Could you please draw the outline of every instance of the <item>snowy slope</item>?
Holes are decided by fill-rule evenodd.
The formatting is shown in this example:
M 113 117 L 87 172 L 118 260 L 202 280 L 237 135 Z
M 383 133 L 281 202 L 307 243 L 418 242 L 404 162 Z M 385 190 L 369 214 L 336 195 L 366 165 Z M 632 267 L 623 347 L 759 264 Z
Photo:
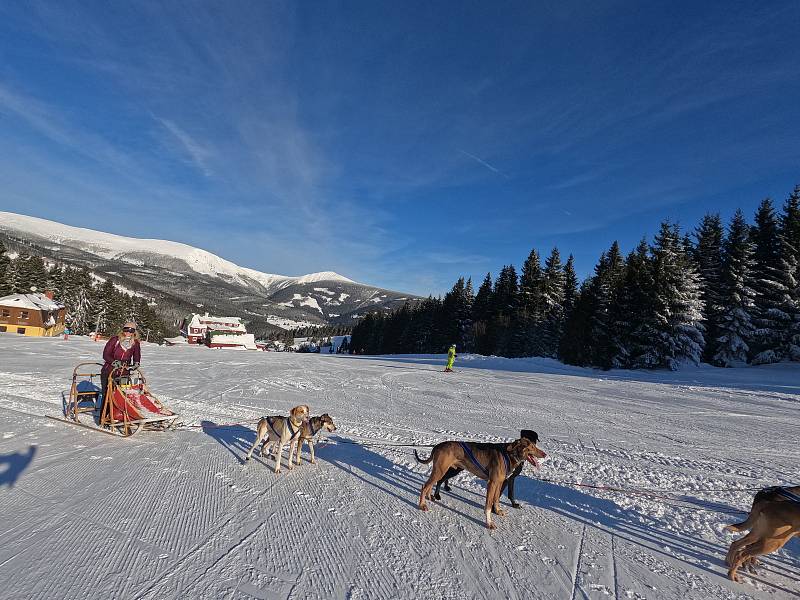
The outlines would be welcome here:
M 42 419 L 41 414 L 58 412 L 74 364 L 99 357 L 101 346 L 83 339 L 36 339 L 0 334 L 0 457 L 0 515 L 0 595 L 4 598 L 357 598 L 679 599 L 792 598 L 800 595 L 798 539 L 766 561 L 761 573 L 737 585 L 725 579 L 724 552 L 734 536 L 721 531 L 723 525 L 738 520 L 757 487 L 799 481 L 800 467 L 797 451 L 800 371 L 794 364 L 736 370 L 700 369 L 677 373 L 595 372 L 541 359 L 513 360 L 459 356 L 454 374 L 442 374 L 443 356 L 360 357 L 217 351 L 203 348 L 144 346 L 142 360 L 155 391 L 190 423 L 207 425 L 171 433 L 147 433 L 127 441 Z M 497 519 L 499 528 L 491 533 L 482 526 L 483 483 L 462 473 L 452 491 L 424 514 L 415 507 L 429 468 L 415 462 L 410 448 L 380 445 L 390 443 L 431 443 L 447 439 L 503 440 L 515 437 L 520 426 L 535 428 L 549 457 L 537 474 L 528 464 L 516 487 L 524 508 Z M 275 477 L 270 459 L 240 462 L 254 438 L 253 423 L 262 414 L 283 413 L 300 402 L 312 405 L 312 414 L 330 412 L 340 428 L 317 447 L 318 462 Z M 651 495 L 622 494 L 571 485 L 577 483 L 654 490 Z M 238 428 L 214 428 L 214 424 L 245 422 Z

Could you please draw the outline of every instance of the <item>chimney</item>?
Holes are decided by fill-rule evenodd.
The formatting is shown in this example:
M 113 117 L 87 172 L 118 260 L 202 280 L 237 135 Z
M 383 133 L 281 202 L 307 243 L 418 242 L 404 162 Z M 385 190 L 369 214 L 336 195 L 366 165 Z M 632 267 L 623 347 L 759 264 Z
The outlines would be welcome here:
M 44 293 L 47 298 L 51 300 L 55 299 L 54 298 L 54 292 L 51 290 L 45 290 Z

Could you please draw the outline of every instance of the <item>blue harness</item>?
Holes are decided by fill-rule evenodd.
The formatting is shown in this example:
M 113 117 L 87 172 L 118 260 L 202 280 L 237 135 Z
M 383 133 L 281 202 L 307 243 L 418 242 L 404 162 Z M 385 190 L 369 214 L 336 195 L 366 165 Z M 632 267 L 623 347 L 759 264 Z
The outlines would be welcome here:
M 462 448 L 473 464 L 486 476 L 487 480 L 490 478 L 487 470 L 477 459 L 469 446 L 464 442 L 459 442 Z M 507 479 L 511 472 L 511 466 L 510 458 L 505 450 L 501 449 L 500 453 L 504 460 L 506 471 L 506 477 Z
M 779 487 L 774 491 L 780 496 L 791 502 L 796 504 L 800 504 L 800 496 L 794 493 L 789 491 L 788 488 Z

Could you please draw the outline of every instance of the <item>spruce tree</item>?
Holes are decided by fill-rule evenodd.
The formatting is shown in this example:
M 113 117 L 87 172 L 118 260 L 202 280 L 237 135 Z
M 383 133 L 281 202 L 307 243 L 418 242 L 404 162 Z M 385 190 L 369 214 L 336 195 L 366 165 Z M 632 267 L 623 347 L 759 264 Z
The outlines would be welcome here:
M 536 249 L 532 249 L 523 265 L 519 283 L 519 304 L 513 316 L 514 340 L 512 345 L 518 355 L 543 355 L 541 326 L 544 314 L 543 290 L 544 278 L 539 254 Z
M 723 307 L 722 261 L 723 229 L 721 220 L 718 214 L 706 214 L 695 232 L 697 243 L 692 249 L 694 260 L 701 282 L 701 299 L 705 308 L 703 324 L 707 341 L 704 351 L 703 358 L 705 362 L 710 362 L 717 351 L 717 343 L 722 316 Z
M 652 298 L 653 290 L 652 262 L 649 256 L 649 246 L 643 238 L 636 249 L 629 254 L 625 261 L 625 268 L 611 312 L 610 358 L 610 366 L 617 368 L 651 368 L 658 365 L 649 346 L 656 335 L 656 325 Z
M 499 355 L 509 357 L 521 356 L 524 350 L 523 340 L 514 335 L 515 324 L 513 320 L 519 306 L 519 287 L 517 274 L 513 265 L 506 265 L 501 270 L 495 284 L 492 297 L 491 314 L 489 332 L 493 339 L 496 351 Z
M 653 261 L 653 291 L 655 315 L 657 322 L 657 334 L 652 341 L 653 352 L 658 365 L 675 370 L 683 363 L 689 361 L 699 365 L 705 343 L 702 327 L 702 301 L 700 297 L 700 279 L 687 255 L 677 225 L 671 225 L 667 222 L 663 222 L 652 249 Z
M 574 265 L 574 256 L 570 254 L 564 268 L 564 316 L 566 320 L 573 310 L 577 300 L 578 290 L 578 279 Z
M 483 355 L 488 355 L 492 353 L 493 348 L 491 348 L 488 333 L 488 323 L 491 316 L 491 312 L 493 289 L 493 283 L 491 273 L 487 273 L 475 297 L 472 307 L 473 334 L 476 352 Z
M 590 364 L 606 369 L 611 367 L 614 351 L 611 343 L 614 335 L 611 319 L 611 310 L 615 302 L 618 289 L 624 273 L 624 260 L 621 254 L 618 242 L 614 241 L 608 252 L 602 254 L 599 262 L 595 269 L 595 275 L 588 290 L 591 298 L 591 307 L 589 336 L 590 354 Z
M 743 365 L 747 363 L 749 348 L 747 341 L 753 334 L 752 312 L 754 308 L 753 298 L 755 294 L 751 286 L 751 277 L 754 265 L 753 254 L 753 246 L 749 238 L 749 228 L 741 211 L 737 210 L 729 225 L 728 234 L 724 244 L 721 305 L 720 320 L 716 331 L 715 352 L 710 362 L 716 366 L 727 367 Z
M 754 278 L 753 287 L 756 293 L 755 300 L 755 329 L 751 349 L 753 365 L 777 362 L 789 357 L 789 346 L 794 317 L 797 310 L 793 295 L 796 284 L 794 277 L 795 266 L 792 251 L 782 238 L 778 221 L 770 199 L 765 199 L 758 208 L 752 233 L 752 239 L 754 243 Z
M 1 240 L 0 242 L 0 297 L 11 294 L 11 286 L 8 280 L 9 270 L 11 260 L 6 253 L 6 249 Z
M 800 264 L 800 185 L 798 185 L 784 203 L 783 212 L 780 219 L 780 228 L 784 239 L 793 255 L 796 263 Z
M 558 353 L 558 344 L 563 334 L 564 320 L 564 307 L 566 283 L 566 279 L 558 248 L 553 248 L 545 263 L 542 281 L 542 320 L 540 329 L 542 338 L 541 345 L 541 355 L 548 357 L 556 357 Z

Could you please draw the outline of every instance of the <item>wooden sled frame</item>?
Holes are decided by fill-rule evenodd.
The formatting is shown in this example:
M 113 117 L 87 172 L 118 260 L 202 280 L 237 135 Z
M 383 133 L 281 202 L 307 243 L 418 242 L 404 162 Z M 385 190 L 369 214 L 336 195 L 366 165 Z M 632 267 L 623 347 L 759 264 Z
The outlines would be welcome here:
M 169 411 L 152 393 L 147 385 L 145 376 L 138 365 L 134 367 L 124 366 L 114 368 L 109 374 L 107 390 L 104 395 L 103 407 L 100 417 L 100 426 L 115 430 L 124 437 L 132 436 L 145 429 L 164 431 L 175 429 L 179 415 L 175 414 L 142 418 L 127 401 L 122 401 L 120 407 L 117 402 L 117 392 L 125 397 L 125 387 L 132 385 L 120 383 L 123 378 L 141 387 L 141 393 L 147 395 L 148 399 L 160 409 Z M 116 416 L 114 408 L 118 408 Z
M 146 394 L 149 400 L 160 409 L 169 410 L 152 393 L 147 386 L 144 375 L 139 367 L 122 366 L 112 370 L 108 379 L 108 386 L 104 394 L 103 408 L 99 423 L 101 431 L 125 437 L 131 436 L 145 429 L 156 430 L 174 430 L 179 415 L 175 414 L 143 418 L 125 401 L 118 402 L 116 419 L 114 408 L 115 404 L 114 399 L 118 391 L 124 396 L 124 385 L 120 383 L 122 377 L 129 381 L 135 381 L 137 386 L 141 386 L 141 393 Z M 66 422 L 98 429 L 80 422 L 79 417 L 80 413 L 95 412 L 98 394 L 96 390 L 84 391 L 78 390 L 80 382 L 87 381 L 93 382 L 94 378 L 98 378 L 98 390 L 103 364 L 93 362 L 79 363 L 73 371 L 70 393 L 65 409 Z M 91 406 L 86 405 L 91 400 Z

